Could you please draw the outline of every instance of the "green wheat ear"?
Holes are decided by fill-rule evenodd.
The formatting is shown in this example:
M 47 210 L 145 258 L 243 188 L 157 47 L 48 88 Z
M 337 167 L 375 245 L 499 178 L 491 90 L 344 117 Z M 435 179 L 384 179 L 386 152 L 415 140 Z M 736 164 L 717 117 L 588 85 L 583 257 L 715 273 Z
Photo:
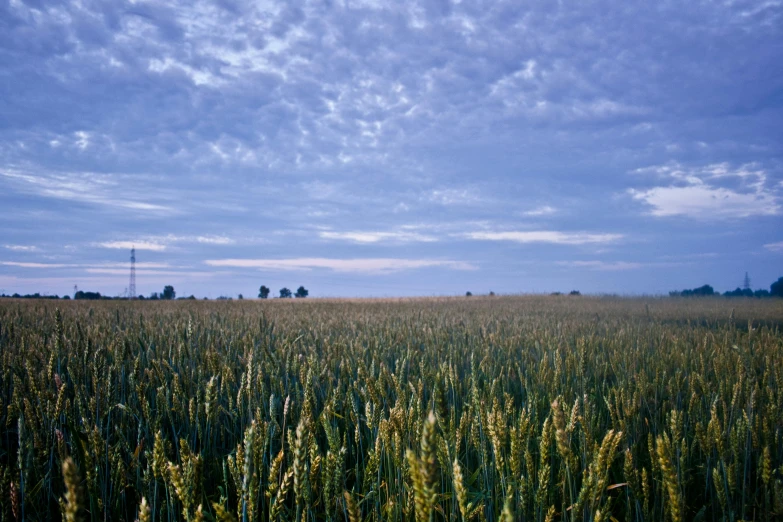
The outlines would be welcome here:
M 150 507 L 147 503 L 146 497 L 142 497 L 138 510 L 138 515 L 137 522 L 151 522 L 151 511 Z
M 350 522 L 362 522 L 361 515 L 359 508 L 354 499 L 351 493 L 344 491 L 343 493 Z
M 62 472 L 66 490 L 63 508 L 63 519 L 69 522 L 76 522 L 82 520 L 80 513 L 82 500 L 82 492 L 77 468 L 72 458 L 67 457 L 62 464 Z
M 215 519 L 219 522 L 236 522 L 237 519 L 228 511 L 222 503 L 213 502 L 212 506 L 215 513 Z
M 469 509 L 467 498 L 467 493 L 464 486 L 462 473 L 460 465 L 456 458 L 453 463 L 453 483 L 460 513 L 464 521 L 468 521 Z
M 667 507 L 673 522 L 680 522 L 681 518 L 681 498 L 678 485 L 676 473 L 671 458 L 671 444 L 667 435 L 662 436 L 656 438 L 656 448 L 658 456 L 658 460 L 663 477 L 663 481 L 668 497 Z

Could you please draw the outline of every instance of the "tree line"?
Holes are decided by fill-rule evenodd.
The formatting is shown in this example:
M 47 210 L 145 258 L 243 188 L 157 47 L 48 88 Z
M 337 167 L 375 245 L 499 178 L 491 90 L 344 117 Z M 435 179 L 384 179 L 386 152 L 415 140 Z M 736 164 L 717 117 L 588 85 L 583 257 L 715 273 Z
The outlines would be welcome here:
M 745 288 L 738 287 L 734 290 L 722 293 L 716 292 L 712 286 L 707 284 L 696 288 L 669 292 L 669 296 L 682 297 L 717 296 L 732 297 L 750 297 L 763 298 L 774 297 L 783 298 L 783 276 L 771 284 L 769 290 L 763 289 L 752 290 L 747 284 Z
M 147 297 L 140 295 L 131 297 L 132 299 L 145 300 L 172 300 L 176 299 L 176 291 L 172 285 L 166 285 L 162 292 L 153 292 Z M 80 290 L 74 293 L 74 299 L 79 300 L 126 300 L 130 297 L 114 297 L 103 295 L 99 292 L 82 291 Z M 48 299 L 60 299 L 71 300 L 71 296 L 65 294 L 62 298 L 57 295 L 42 295 L 39 293 L 23 295 L 16 293 L 12 295 L 1 294 L 0 298 Z M 294 294 L 286 287 L 279 289 L 279 298 L 305 298 L 309 296 L 309 292 L 304 286 L 300 286 Z M 263 284 L 259 289 L 258 297 L 264 299 L 269 297 L 271 290 Z M 231 298 L 224 296 L 220 296 L 216 300 L 230 300 Z M 192 295 L 186 298 L 181 296 L 179 299 L 197 299 Z M 239 294 L 238 299 L 243 299 L 243 295 Z

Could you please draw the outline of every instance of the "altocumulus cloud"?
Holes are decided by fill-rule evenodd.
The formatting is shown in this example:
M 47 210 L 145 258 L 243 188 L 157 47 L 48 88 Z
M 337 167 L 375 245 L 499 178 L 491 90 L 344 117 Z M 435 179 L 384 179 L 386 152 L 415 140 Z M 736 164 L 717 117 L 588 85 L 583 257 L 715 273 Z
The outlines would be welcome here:
M 171 234 L 163 236 L 150 236 L 133 240 L 108 241 L 96 243 L 96 246 L 103 248 L 112 249 L 130 250 L 131 248 L 156 252 L 161 252 L 166 250 L 175 244 L 198 244 L 223 246 L 235 244 L 235 240 L 225 236 L 181 236 Z
M 110 241 L 108 242 L 98 243 L 98 246 L 109 249 L 113 249 L 130 250 L 134 248 L 138 250 L 145 250 L 159 252 L 166 250 L 166 245 L 147 241 Z
M 435 242 L 439 240 L 436 236 L 410 231 L 320 231 L 319 236 L 324 239 L 337 240 L 341 240 L 358 243 L 368 244 L 386 242 L 397 242 L 401 243 L 416 242 Z
M 253 268 L 263 270 L 299 270 L 326 269 L 338 272 L 373 273 L 389 273 L 414 269 L 431 268 L 445 268 L 457 270 L 475 270 L 475 266 L 469 263 L 458 261 L 426 259 L 404 259 L 382 258 L 350 259 L 308 258 L 296 258 L 292 259 L 230 259 L 208 260 L 204 262 L 208 265 L 216 267 Z
M 570 232 L 552 231 L 477 231 L 464 233 L 462 236 L 468 239 L 488 241 L 506 241 L 525 244 L 528 243 L 544 243 L 564 245 L 577 245 L 610 243 L 615 242 L 623 238 L 623 234 Z
M 665 186 L 658 186 L 648 189 L 629 189 L 629 194 L 636 200 L 644 202 L 651 207 L 651 214 L 658 217 L 683 216 L 702 219 L 718 219 L 745 218 L 753 216 L 772 216 L 779 215 L 782 209 L 779 191 L 767 183 L 767 173 L 756 165 L 749 165 L 733 168 L 726 164 L 716 164 L 703 167 L 687 167 L 677 164 L 638 169 L 634 173 L 654 175 L 671 183 Z
M 19 252 L 35 252 L 39 250 L 38 246 L 30 245 L 4 245 L 4 248 L 12 251 Z
M 667 292 L 648 259 L 694 259 L 708 251 L 714 283 L 734 287 L 738 272 L 750 271 L 756 281 L 779 277 L 779 223 L 783 207 L 783 107 L 780 103 L 783 9 L 779 2 L 624 2 L 621 10 L 610 0 L 456 2 L 305 0 L 296 3 L 235 0 L 80 2 L 0 2 L 0 227 L 3 288 L 34 293 L 48 270 L 58 274 L 59 293 L 81 282 L 105 285 L 112 295 L 128 285 L 121 265 L 135 246 L 139 261 L 213 270 L 217 278 L 181 275 L 183 284 L 202 279 L 204 288 L 177 289 L 189 293 L 247 292 L 247 271 L 221 269 L 310 270 L 312 290 L 330 281 L 322 272 L 383 273 L 391 289 L 420 288 L 463 293 L 465 286 L 526 291 L 562 284 L 565 266 L 583 291 Z M 154 292 L 165 273 L 139 279 L 140 290 Z M 684 287 L 703 273 L 685 265 L 678 268 Z M 87 269 L 108 271 L 90 280 L 60 273 Z M 537 265 L 536 279 L 521 277 L 520 258 Z M 579 257 L 600 252 L 601 264 Z M 332 286 L 331 294 L 351 291 Z

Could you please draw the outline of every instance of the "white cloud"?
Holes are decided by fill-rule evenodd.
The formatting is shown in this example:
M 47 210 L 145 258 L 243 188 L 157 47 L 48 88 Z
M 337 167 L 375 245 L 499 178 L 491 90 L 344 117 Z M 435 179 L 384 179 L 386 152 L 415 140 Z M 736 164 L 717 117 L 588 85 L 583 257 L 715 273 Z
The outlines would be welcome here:
M 426 195 L 426 199 L 430 202 L 446 206 L 461 205 L 474 205 L 482 201 L 482 198 L 472 190 L 464 189 L 437 189 L 431 191 Z
M 211 245 L 230 245 L 235 244 L 235 240 L 225 236 L 204 235 L 194 236 L 189 235 L 181 236 L 170 234 L 159 236 L 150 236 L 138 238 L 134 240 L 124 240 L 101 242 L 95 245 L 104 248 L 129 250 L 134 247 L 138 250 L 161 251 L 165 250 L 175 243 L 195 243 Z
M 621 271 L 634 270 L 644 268 L 668 268 L 681 266 L 689 262 L 674 261 L 660 262 L 640 262 L 618 261 L 584 260 L 574 260 L 572 261 L 561 261 L 555 262 L 556 265 L 564 267 L 579 269 L 585 269 L 597 271 Z
M 607 234 L 609 233 L 596 234 L 580 232 L 540 231 L 501 231 L 497 232 L 487 231 L 477 231 L 461 234 L 462 237 L 475 240 L 500 241 L 510 241 L 524 244 L 529 243 L 545 243 L 569 245 L 575 245 L 605 243 L 615 242 L 622 239 L 623 235 L 619 234 Z
M 112 241 L 99 243 L 98 246 L 110 249 L 116 249 L 129 250 L 133 248 L 138 250 L 161 251 L 166 250 L 167 246 L 163 244 L 154 242 L 144 241 Z
M 174 210 L 167 206 L 125 197 L 130 176 L 102 174 L 91 172 L 37 172 L 33 173 L 23 169 L 13 168 L 0 169 L 0 176 L 4 177 L 21 192 L 46 197 L 105 206 L 113 208 L 139 210 L 160 213 L 170 213 Z
M 631 270 L 640 268 L 645 265 L 640 263 L 619 261 L 613 262 L 609 262 L 594 260 L 589 261 L 560 261 L 556 263 L 556 265 L 574 268 L 585 268 L 593 270 L 606 271 L 618 271 Z
M 423 259 L 369 258 L 357 259 L 309 258 L 294 258 L 292 259 L 229 259 L 207 260 L 205 264 L 216 267 L 253 268 L 264 270 L 296 270 L 327 269 L 339 272 L 372 273 L 388 273 L 416 269 L 438 267 L 459 270 L 474 270 L 475 266 L 465 262 L 445 260 Z
M 567 78 L 574 83 L 584 83 L 583 73 L 576 68 L 563 62 L 546 64 L 532 60 L 527 60 L 524 67 L 510 74 L 503 76 L 493 83 L 489 89 L 489 98 L 500 102 L 510 114 L 515 114 L 543 120 L 578 121 L 606 120 L 618 116 L 640 116 L 650 111 L 645 107 L 631 104 L 586 92 L 581 97 L 565 98 L 552 97 L 549 91 L 553 83 Z
M 209 276 L 214 274 L 210 272 L 200 271 L 191 272 L 189 271 L 165 270 L 145 269 L 146 268 L 139 269 L 137 268 L 137 273 L 144 276 L 153 275 L 189 276 Z M 130 273 L 127 268 L 123 269 L 119 268 L 86 268 L 85 272 L 93 274 L 115 275 L 126 276 Z
M 107 271 L 103 273 L 112 273 L 116 270 L 119 273 L 127 274 L 129 270 L 129 263 L 99 263 L 95 264 L 59 263 L 24 262 L 8 261 L 0 261 L 0 265 L 20 267 L 21 268 L 40 268 L 44 269 L 57 268 L 65 268 L 84 269 L 89 272 L 92 271 Z M 137 270 L 146 271 L 157 269 L 171 269 L 184 268 L 180 266 L 173 266 L 167 263 L 151 262 L 140 262 L 135 265 Z
M 781 210 L 777 197 L 771 194 L 763 193 L 740 193 L 730 189 L 718 187 L 698 186 L 676 187 L 677 186 L 657 187 L 647 190 L 629 190 L 630 195 L 636 200 L 641 201 L 652 207 L 651 214 L 658 217 L 676 216 L 680 215 L 689 217 L 706 219 L 715 218 L 742 218 L 765 215 L 778 215 Z
M 435 242 L 439 240 L 436 237 L 415 232 L 398 231 L 396 232 L 373 232 L 351 231 L 344 232 L 326 231 L 322 231 L 318 233 L 321 238 L 350 241 L 356 243 L 368 244 L 384 242 Z
M 711 259 L 720 257 L 720 254 L 713 252 L 707 252 L 705 253 L 682 254 L 672 255 L 662 255 L 657 257 L 660 259 L 669 259 L 673 260 L 690 259 Z
M 36 252 L 40 250 L 37 246 L 23 245 L 7 245 L 3 245 L 6 249 L 18 252 Z
M 180 266 L 173 266 L 168 263 L 150 262 L 137 262 L 135 265 L 137 269 L 157 269 L 180 268 L 184 268 Z M 112 268 L 125 269 L 126 273 L 130 264 L 126 262 L 127 263 L 105 263 L 92 265 L 88 265 L 94 268 Z
M 74 133 L 75 139 L 75 144 L 79 149 L 83 151 L 90 145 L 90 141 L 91 137 L 89 132 L 82 131 L 78 131 Z
M 766 244 L 765 243 L 764 247 L 769 250 L 775 252 L 783 252 L 783 241 L 778 242 Z
M 551 215 L 557 212 L 556 208 L 546 205 L 540 206 L 530 210 L 522 212 L 522 215 L 532 217 L 538 217 L 542 216 Z
M 683 216 L 700 219 L 725 219 L 777 215 L 781 213 L 780 195 L 772 188 L 768 187 L 766 172 L 753 164 L 749 164 L 734 168 L 725 163 L 712 164 L 701 167 L 685 167 L 677 163 L 671 163 L 666 165 L 638 169 L 633 172 L 639 174 L 653 175 L 670 180 L 670 185 L 658 186 L 647 189 L 629 189 L 628 193 L 633 199 L 644 203 L 651 207 L 650 213 L 657 217 Z
M 32 262 L 22 262 L 4 261 L 0 261 L 0 265 L 17 267 L 22 268 L 65 268 L 72 267 L 75 265 L 63 264 L 42 263 Z
M 195 242 L 204 244 L 223 245 L 230 245 L 236 243 L 233 239 L 223 236 L 195 236 Z M 178 241 L 182 241 L 187 242 L 189 238 L 177 238 Z
M 221 78 L 217 77 L 208 71 L 203 70 L 192 67 L 187 64 L 177 61 L 168 57 L 163 60 L 156 58 L 151 59 L 149 63 L 148 70 L 152 72 L 164 73 L 170 70 L 179 71 L 189 77 L 194 84 L 198 86 L 203 85 L 210 87 L 219 87 L 224 83 Z

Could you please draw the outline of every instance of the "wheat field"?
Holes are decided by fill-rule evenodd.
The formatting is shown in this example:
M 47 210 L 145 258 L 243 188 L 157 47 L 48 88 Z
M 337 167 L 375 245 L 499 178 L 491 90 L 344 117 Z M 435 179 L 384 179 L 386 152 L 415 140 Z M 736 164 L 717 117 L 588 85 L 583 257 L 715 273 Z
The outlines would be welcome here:
M 409 300 L 295 300 L 212 302 L 61 302 L 0 300 L 0 512 L 3 520 L 278 521 L 387 520 L 538 521 L 688 521 L 780 520 L 783 515 L 783 300 L 686 299 L 500 296 Z

